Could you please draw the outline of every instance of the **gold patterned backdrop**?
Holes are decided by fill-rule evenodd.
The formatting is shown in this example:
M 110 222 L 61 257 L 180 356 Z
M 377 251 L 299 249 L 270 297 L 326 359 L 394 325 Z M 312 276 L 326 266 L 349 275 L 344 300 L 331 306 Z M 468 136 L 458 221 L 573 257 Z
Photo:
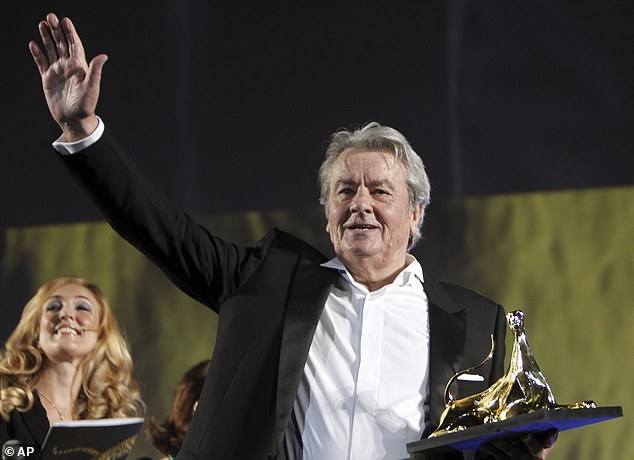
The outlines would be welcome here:
M 505 305 L 509 309 L 521 308 L 526 312 L 527 332 L 530 345 L 559 403 L 593 399 L 601 406 L 623 405 L 624 418 L 562 433 L 550 460 L 634 459 L 634 444 L 628 439 L 634 428 L 628 412 L 632 406 L 634 306 L 634 187 L 600 189 L 497 196 L 433 203 L 426 217 L 423 240 L 413 253 L 423 262 L 426 277 L 463 284 Z M 5 235 L 5 252 L 2 262 L 2 312 L 21 308 L 39 284 L 49 278 L 64 275 L 78 275 L 99 284 L 107 294 L 130 343 L 135 364 L 135 376 L 141 383 L 149 414 L 161 418 L 168 408 L 176 382 L 187 368 L 212 354 L 215 335 L 216 315 L 179 292 L 156 268 L 105 225 L 100 222 L 9 229 Z M 200 220 L 216 234 L 242 244 L 251 244 L 274 225 L 310 241 L 328 254 L 329 250 L 321 208 L 304 212 L 274 211 L 211 216 Z M 142 434 L 129 458 L 159 456 Z

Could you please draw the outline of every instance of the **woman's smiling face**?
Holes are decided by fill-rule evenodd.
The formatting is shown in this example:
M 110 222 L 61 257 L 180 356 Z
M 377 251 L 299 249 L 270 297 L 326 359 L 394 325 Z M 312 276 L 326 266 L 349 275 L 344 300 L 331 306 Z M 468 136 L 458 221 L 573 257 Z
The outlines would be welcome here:
M 93 293 L 85 287 L 77 284 L 66 284 L 54 290 L 43 304 L 40 322 L 39 344 L 49 361 L 54 363 L 58 362 L 79 361 L 93 350 L 97 344 L 100 313 L 100 306 Z

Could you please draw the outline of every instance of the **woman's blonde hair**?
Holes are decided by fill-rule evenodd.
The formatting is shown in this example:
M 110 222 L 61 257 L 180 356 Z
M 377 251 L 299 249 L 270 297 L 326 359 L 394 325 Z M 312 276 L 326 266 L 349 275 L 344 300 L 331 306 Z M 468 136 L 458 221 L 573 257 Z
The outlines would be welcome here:
M 75 414 L 81 419 L 115 418 L 137 416 L 142 414 L 144 407 L 140 397 L 139 385 L 132 378 L 132 361 L 128 346 L 120 331 L 107 299 L 99 287 L 80 278 L 72 277 L 60 277 L 48 281 L 39 288 L 35 295 L 25 306 L 19 323 L 8 339 L 0 355 L 0 416 L 8 422 L 10 412 L 14 409 L 23 412 L 30 411 L 34 402 L 33 389 L 39 378 L 46 356 L 39 346 L 40 321 L 44 303 L 55 290 L 66 285 L 79 285 L 92 292 L 99 305 L 100 312 L 97 342 L 94 349 L 84 359 L 81 365 L 81 385 L 75 405 Z

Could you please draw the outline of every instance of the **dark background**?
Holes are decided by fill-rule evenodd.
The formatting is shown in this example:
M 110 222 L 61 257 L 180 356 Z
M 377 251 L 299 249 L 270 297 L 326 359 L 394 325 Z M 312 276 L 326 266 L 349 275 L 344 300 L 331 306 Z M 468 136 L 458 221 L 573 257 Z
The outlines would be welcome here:
M 66 175 L 49 145 L 61 133 L 46 109 L 37 70 L 27 49 L 28 40 L 38 38 L 37 23 L 49 10 L 73 18 L 90 58 L 101 52 L 108 53 L 98 113 L 142 168 L 174 202 L 197 215 L 272 209 L 306 210 L 318 206 L 316 175 L 329 135 L 336 129 L 375 120 L 401 129 L 424 159 L 431 179 L 433 202 L 486 194 L 626 185 L 633 184 L 634 111 L 633 8 L 630 1 L 470 1 L 462 0 L 382 3 L 374 6 L 367 2 L 257 2 L 157 1 L 95 2 L 66 0 L 3 2 L 2 49 L 0 138 L 3 146 L 0 173 L 0 233 L 9 227 L 100 220 L 102 216 Z M 0 259 L 7 241 L 0 239 Z
M 50 10 L 73 18 L 89 56 L 104 52 L 110 56 L 104 71 L 99 113 L 147 174 L 178 203 L 198 214 L 241 210 L 282 208 L 301 209 L 317 205 L 316 172 L 329 136 L 335 129 L 374 120 L 392 125 L 404 133 L 424 159 L 432 180 L 434 198 L 631 184 L 633 180 L 634 114 L 633 7 L 630 1 L 457 1 L 395 2 L 373 6 L 368 2 L 261 2 L 153 1 L 95 2 L 55 1 L 3 2 L 2 48 L 2 122 L 0 126 L 3 150 L 0 202 L 3 227 L 100 219 L 99 214 L 62 171 L 48 146 L 60 133 L 45 107 L 38 74 L 27 48 L 28 40 L 38 38 L 36 23 Z

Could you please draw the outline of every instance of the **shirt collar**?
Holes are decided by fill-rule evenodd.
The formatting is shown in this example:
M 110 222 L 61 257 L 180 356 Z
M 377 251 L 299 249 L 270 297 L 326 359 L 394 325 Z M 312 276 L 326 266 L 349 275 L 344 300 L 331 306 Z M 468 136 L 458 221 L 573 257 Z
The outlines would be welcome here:
M 390 285 L 401 286 L 413 284 L 414 280 L 418 279 L 420 283 L 424 282 L 423 270 L 422 267 L 415 257 L 408 253 L 407 256 L 409 263 L 397 276 Z M 338 257 L 334 257 L 328 261 L 321 264 L 322 267 L 334 269 L 339 271 L 345 279 L 354 284 L 357 284 L 353 277 Z

